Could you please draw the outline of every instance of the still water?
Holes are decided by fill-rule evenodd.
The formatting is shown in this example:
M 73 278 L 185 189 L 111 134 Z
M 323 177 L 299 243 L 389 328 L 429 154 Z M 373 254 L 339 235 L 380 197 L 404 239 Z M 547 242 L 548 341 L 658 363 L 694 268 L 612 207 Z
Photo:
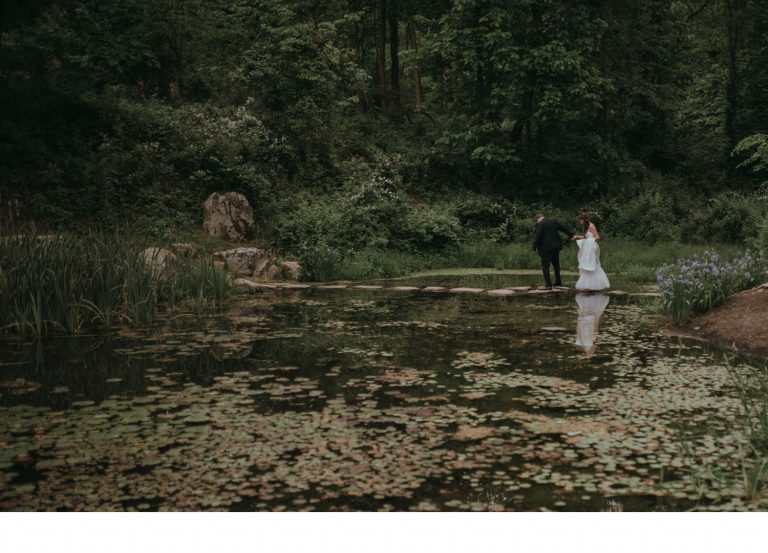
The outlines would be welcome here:
M 685 344 L 661 334 L 653 309 L 628 299 L 601 295 L 515 296 L 506 297 L 383 291 L 305 290 L 243 298 L 221 316 L 173 318 L 152 333 L 124 331 L 111 339 L 93 336 L 30 343 L 0 342 L 0 510 L 676 510 L 700 507 L 742 508 L 740 489 L 702 489 L 698 475 L 704 466 L 724 472 L 739 471 L 737 452 L 746 442 L 737 422 L 740 404 L 719 356 L 695 344 Z

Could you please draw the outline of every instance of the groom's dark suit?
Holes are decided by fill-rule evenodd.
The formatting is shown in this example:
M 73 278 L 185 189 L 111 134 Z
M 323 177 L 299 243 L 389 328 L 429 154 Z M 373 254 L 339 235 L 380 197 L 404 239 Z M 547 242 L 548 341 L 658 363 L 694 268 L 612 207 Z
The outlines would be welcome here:
M 553 219 L 549 219 L 545 217 L 536 224 L 533 248 L 541 257 L 542 261 L 542 270 L 544 275 L 546 286 L 551 287 L 552 285 L 549 269 L 550 265 L 554 266 L 555 274 L 555 285 L 558 286 L 562 285 L 560 272 L 559 253 L 563 246 L 563 243 L 559 233 L 566 234 L 569 238 L 574 236 L 574 233 L 567 229 L 560 223 Z

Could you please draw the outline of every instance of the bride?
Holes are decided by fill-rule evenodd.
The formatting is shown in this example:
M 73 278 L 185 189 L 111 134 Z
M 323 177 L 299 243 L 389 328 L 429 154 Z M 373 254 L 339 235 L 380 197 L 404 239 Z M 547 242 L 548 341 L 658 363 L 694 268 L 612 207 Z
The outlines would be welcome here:
M 610 287 L 610 283 L 600 263 L 600 251 L 598 243 L 600 236 L 595 226 L 584 212 L 579 214 L 579 218 L 583 225 L 584 236 L 574 236 L 579 248 L 578 257 L 580 277 L 575 286 L 576 290 L 591 291 L 596 291 L 606 289 Z

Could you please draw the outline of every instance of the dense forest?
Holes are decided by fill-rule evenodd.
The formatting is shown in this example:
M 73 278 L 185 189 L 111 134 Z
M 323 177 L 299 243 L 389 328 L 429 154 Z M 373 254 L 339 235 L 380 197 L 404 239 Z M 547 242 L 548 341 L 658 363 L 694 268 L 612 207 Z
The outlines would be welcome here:
M 715 240 L 743 244 L 766 239 L 768 143 L 768 1 L 762 0 L 283 0 L 32 0 L 2 3 L 0 38 L 0 224 L 4 233 L 29 223 L 52 229 L 129 226 L 156 238 L 199 227 L 202 201 L 213 191 L 241 191 L 257 213 L 260 238 L 288 251 L 388 248 L 406 251 L 437 251 L 463 240 L 517 241 L 530 235 L 533 209 L 547 209 L 572 221 L 579 209 L 589 210 L 609 236 L 627 236 L 651 242 Z

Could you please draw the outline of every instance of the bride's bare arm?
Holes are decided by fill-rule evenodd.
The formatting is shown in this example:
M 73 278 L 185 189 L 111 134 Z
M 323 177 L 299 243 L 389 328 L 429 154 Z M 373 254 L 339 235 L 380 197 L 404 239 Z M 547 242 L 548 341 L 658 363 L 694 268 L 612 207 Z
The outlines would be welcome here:
M 594 224 L 590 224 L 590 233 L 591 231 L 593 235 L 595 240 L 598 241 L 600 240 L 600 236 Z

